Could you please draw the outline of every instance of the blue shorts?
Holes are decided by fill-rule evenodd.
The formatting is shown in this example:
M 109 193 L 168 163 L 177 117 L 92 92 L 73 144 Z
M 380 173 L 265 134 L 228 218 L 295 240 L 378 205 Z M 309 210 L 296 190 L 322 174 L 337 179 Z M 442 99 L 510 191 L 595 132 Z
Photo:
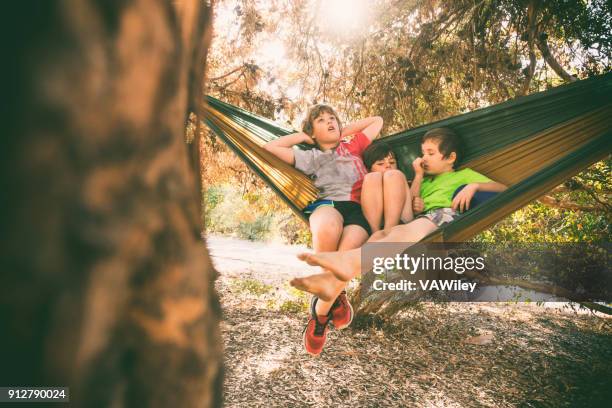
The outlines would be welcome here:
M 352 201 L 317 200 L 305 207 L 302 211 L 308 219 L 313 212 L 314 212 L 316 208 L 323 206 L 330 206 L 335 208 L 343 217 L 343 226 L 352 225 L 357 225 L 362 227 L 366 231 L 368 235 L 371 235 L 371 229 L 369 224 L 365 218 L 360 204 Z

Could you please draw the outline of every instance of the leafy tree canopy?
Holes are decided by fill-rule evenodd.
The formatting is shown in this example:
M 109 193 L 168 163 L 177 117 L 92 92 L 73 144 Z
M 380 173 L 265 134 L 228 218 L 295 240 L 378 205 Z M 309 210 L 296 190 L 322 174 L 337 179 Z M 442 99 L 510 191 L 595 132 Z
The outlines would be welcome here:
M 215 35 L 209 61 L 207 93 L 290 126 L 297 128 L 308 105 L 324 101 L 336 106 L 345 121 L 371 115 L 381 115 L 385 120 L 385 134 L 500 102 L 519 96 L 610 71 L 612 58 L 612 3 L 605 0 L 480 0 L 458 0 L 450 2 L 434 0 L 317 1 L 313 0 L 220 0 L 216 6 Z M 572 220 L 572 234 L 556 236 L 566 240 L 583 239 L 610 239 L 610 160 L 599 163 L 542 199 L 538 207 L 528 207 L 521 220 L 510 218 L 506 222 L 540 226 L 542 220 Z M 550 235 L 542 236 L 515 228 L 515 237 L 550 239 Z M 224 150 L 210 135 L 207 146 L 219 152 Z M 261 186 L 254 178 L 248 178 L 250 186 Z

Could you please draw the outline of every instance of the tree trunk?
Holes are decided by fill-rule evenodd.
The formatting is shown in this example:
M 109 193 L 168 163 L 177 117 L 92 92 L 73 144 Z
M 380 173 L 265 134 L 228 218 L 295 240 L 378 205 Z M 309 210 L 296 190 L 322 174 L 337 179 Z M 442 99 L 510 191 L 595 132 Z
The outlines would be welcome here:
M 41 3 L 34 7 L 25 2 L 13 2 L 5 12 L 1 38 L 8 42 L 1 74 L 4 103 L 2 108 L 3 146 L 0 150 L 1 228 L 3 238 L 0 253 L 1 386 L 69 386 L 73 406 L 217 406 L 221 404 L 222 347 L 219 328 L 220 308 L 213 284 L 215 273 L 200 235 L 199 175 L 195 174 L 183 135 L 187 109 L 199 102 L 206 51 L 210 38 L 211 10 L 202 1 L 122 0 L 112 2 L 67 0 Z

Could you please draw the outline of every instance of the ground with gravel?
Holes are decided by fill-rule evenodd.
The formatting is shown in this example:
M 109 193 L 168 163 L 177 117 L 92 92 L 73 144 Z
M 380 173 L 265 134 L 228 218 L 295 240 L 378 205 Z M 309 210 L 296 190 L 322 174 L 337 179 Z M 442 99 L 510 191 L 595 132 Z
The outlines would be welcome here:
M 222 327 L 225 345 L 225 405 L 231 407 L 339 406 L 372 407 L 396 406 L 451 407 L 607 406 L 612 396 L 612 320 L 586 312 L 576 312 L 569 308 L 553 308 L 523 304 L 417 304 L 391 319 L 385 320 L 370 315 L 358 317 L 348 329 L 330 332 L 326 348 L 319 357 L 311 357 L 304 352 L 301 341 L 309 297 L 287 285 L 290 278 L 318 271 L 297 261 L 294 255 L 307 248 L 274 244 L 256 243 L 221 237 L 209 237 L 207 241 L 216 268 L 220 274 L 217 284 L 224 312 Z

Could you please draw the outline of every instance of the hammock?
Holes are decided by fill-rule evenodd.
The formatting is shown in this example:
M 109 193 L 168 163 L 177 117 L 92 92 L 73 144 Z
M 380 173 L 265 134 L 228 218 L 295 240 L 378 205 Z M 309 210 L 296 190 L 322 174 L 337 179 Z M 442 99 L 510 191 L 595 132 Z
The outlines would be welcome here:
M 429 235 L 425 240 L 438 242 L 465 241 L 532 201 L 595 162 L 604 158 L 612 152 L 612 72 L 456 116 L 404 131 L 383 138 L 395 151 L 399 167 L 410 180 L 413 176 L 411 163 L 420 153 L 420 141 L 423 134 L 433 128 L 447 126 L 453 128 L 461 137 L 465 153 L 460 168 L 468 167 L 509 186 L 508 190 L 467 212 L 451 223 Z M 204 107 L 206 124 L 302 218 L 301 209 L 316 198 L 317 190 L 309 178 L 262 148 L 266 142 L 295 131 L 280 127 L 274 122 L 208 96 Z

